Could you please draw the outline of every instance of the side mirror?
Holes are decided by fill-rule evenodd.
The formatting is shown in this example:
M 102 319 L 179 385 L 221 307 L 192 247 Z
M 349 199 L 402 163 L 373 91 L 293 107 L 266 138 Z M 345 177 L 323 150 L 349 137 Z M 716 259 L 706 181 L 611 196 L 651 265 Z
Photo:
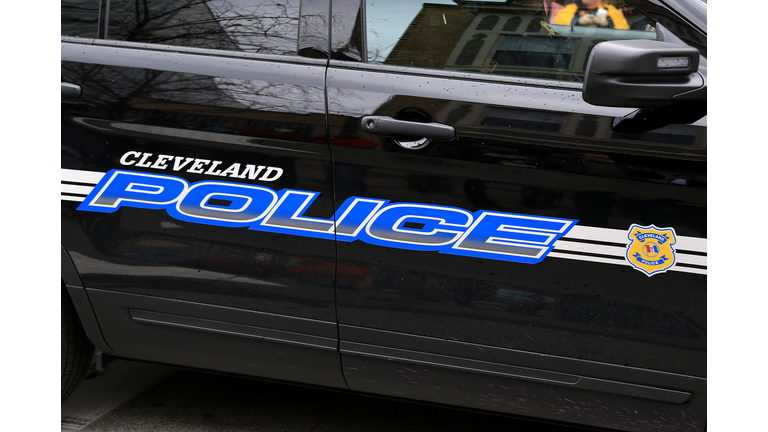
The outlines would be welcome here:
M 585 101 L 591 104 L 601 106 L 639 108 L 653 108 L 679 101 L 694 102 L 706 102 L 706 81 L 698 71 L 700 54 L 697 49 L 672 43 L 652 40 L 618 40 L 599 43 L 593 49 L 588 60 L 582 94 Z

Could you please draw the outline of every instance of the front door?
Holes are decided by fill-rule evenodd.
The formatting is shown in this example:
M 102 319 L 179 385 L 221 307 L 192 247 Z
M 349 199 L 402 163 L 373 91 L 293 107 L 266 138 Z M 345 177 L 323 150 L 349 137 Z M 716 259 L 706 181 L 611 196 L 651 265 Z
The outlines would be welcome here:
M 694 125 L 671 125 L 646 132 L 617 132 L 612 122 L 634 110 L 588 105 L 580 94 L 588 54 L 594 45 L 608 39 L 656 39 L 656 20 L 621 2 L 613 2 L 627 23 L 598 28 L 556 24 L 553 2 L 392 2 L 366 0 L 357 14 L 348 11 L 356 1 L 334 1 L 333 13 L 360 18 L 335 36 L 332 46 L 363 53 L 358 60 L 339 56 L 331 62 L 327 80 L 330 134 L 335 177 L 339 258 L 338 311 L 343 366 L 349 388 L 389 395 L 407 393 L 425 400 L 608 426 L 608 422 L 632 422 L 632 414 L 615 415 L 616 410 L 654 411 L 680 424 L 701 426 L 705 410 L 706 330 L 706 118 Z M 696 34 L 682 23 L 663 17 L 665 27 Z

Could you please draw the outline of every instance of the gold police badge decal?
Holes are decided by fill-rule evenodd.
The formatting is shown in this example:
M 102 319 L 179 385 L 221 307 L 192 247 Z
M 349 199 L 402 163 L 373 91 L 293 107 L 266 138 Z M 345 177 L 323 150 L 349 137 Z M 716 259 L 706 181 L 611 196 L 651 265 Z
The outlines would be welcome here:
M 636 269 L 644 273 L 649 277 L 656 274 L 665 272 L 675 265 L 675 251 L 672 247 L 676 242 L 676 235 L 673 228 L 658 228 L 653 225 L 649 226 L 641 226 L 634 223 L 629 230 L 628 237 L 630 241 L 627 247 L 626 256 L 626 260 Z

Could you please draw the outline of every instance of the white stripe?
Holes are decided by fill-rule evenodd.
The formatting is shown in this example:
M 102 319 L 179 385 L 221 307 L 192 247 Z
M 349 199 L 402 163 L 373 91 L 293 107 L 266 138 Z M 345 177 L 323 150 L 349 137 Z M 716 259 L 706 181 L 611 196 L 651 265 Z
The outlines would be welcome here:
M 106 173 L 87 171 L 65 169 L 61 169 L 61 181 L 73 182 L 91 184 L 97 184 Z
M 625 260 L 620 260 L 607 258 L 587 256 L 567 254 L 552 252 L 546 257 L 550 258 L 550 257 L 585 261 L 630 266 L 630 264 Z M 667 271 L 674 271 L 707 275 L 707 270 L 705 269 L 690 268 L 686 267 L 674 266 Z
M 563 239 L 571 238 L 575 239 L 597 241 L 613 243 L 625 244 L 629 243 L 628 230 L 622 230 L 575 225 L 571 230 Z M 677 240 L 673 248 L 679 250 L 686 250 L 707 253 L 707 239 L 703 238 L 683 236 L 677 236 Z
M 78 194 L 87 195 L 93 190 L 93 186 L 83 186 L 79 185 L 61 184 L 61 192 L 63 193 Z
M 680 250 L 686 250 L 707 253 L 707 239 L 705 238 L 678 236 L 676 244 L 674 246 L 675 249 Z
M 614 243 L 626 244 L 628 240 L 627 230 L 621 230 L 575 225 L 563 239 L 571 238 L 576 239 L 589 240 Z
M 570 251 L 614 256 L 622 259 L 616 260 L 591 256 L 584 256 L 552 252 L 548 256 L 562 258 L 605 263 L 629 265 L 624 258 L 626 247 L 601 245 L 586 243 L 563 241 L 570 239 L 626 244 L 629 240 L 627 230 L 622 230 L 576 225 L 559 241 L 555 243 L 555 250 L 566 250 Z M 97 184 L 106 173 L 65 169 L 61 169 L 62 181 L 82 183 Z M 707 253 L 707 239 L 694 237 L 678 236 L 674 248 L 678 250 L 686 250 Z M 677 252 L 676 257 L 677 262 L 687 264 L 707 266 L 707 257 Z M 85 186 L 69 185 L 62 185 L 62 192 L 89 194 L 93 188 Z M 706 270 L 694 269 L 682 267 L 675 267 L 671 270 L 702 274 L 706 274 Z M 61 200 L 82 202 L 83 198 L 62 195 Z
M 707 257 L 705 256 L 692 255 L 678 252 L 676 255 L 676 262 L 686 264 L 690 264 L 703 266 L 707 266 Z
M 563 241 L 561 240 L 555 243 L 555 250 L 564 250 L 577 252 L 598 254 L 612 256 L 623 259 L 626 254 L 626 247 L 610 246 L 585 243 Z M 677 252 L 676 257 L 677 262 L 681 263 L 707 266 L 707 256 L 693 255 Z
M 610 246 L 593 244 L 589 243 L 573 242 L 559 240 L 555 244 L 555 250 L 565 250 L 579 252 L 592 253 L 613 256 L 623 258 L 626 248 L 624 247 Z

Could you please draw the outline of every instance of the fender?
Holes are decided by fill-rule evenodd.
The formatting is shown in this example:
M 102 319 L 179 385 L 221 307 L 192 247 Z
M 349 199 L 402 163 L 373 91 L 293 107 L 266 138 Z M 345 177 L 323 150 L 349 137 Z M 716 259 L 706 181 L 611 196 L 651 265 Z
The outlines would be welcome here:
M 68 293 L 73 302 L 81 324 L 88 338 L 95 347 L 104 354 L 115 355 L 113 351 L 106 342 L 103 336 L 91 304 L 81 279 L 64 245 L 62 243 L 61 252 L 61 274 L 62 282 L 66 287 Z

